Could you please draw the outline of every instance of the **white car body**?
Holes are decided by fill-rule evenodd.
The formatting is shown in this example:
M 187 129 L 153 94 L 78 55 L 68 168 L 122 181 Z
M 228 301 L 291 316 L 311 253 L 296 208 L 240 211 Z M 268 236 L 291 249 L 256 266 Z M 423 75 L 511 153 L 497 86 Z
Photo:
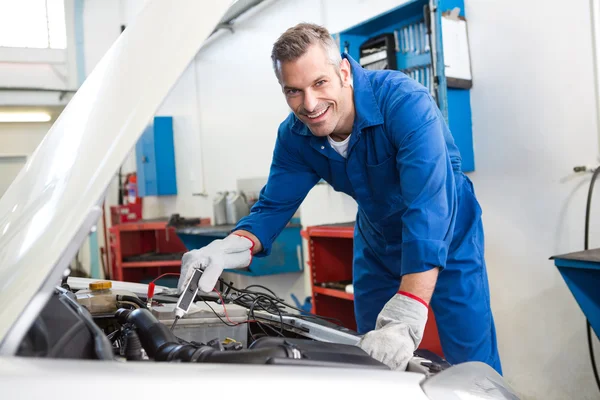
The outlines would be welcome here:
M 427 377 L 420 373 L 373 370 L 321 368 L 259 365 L 142 363 L 24 358 L 15 355 L 26 333 L 49 299 L 71 261 L 100 216 L 100 207 L 110 182 L 161 103 L 230 5 L 229 1 L 160 0 L 149 2 L 135 21 L 120 36 L 75 95 L 0 201 L 0 391 L 2 398 L 63 398 L 66 391 L 92 400 L 114 396 L 134 398 L 176 398 L 224 394 L 233 389 L 245 398 L 297 397 L 311 392 L 345 398 L 360 398 L 377 393 L 414 400 L 429 399 L 420 385 Z M 490 398 L 469 392 L 462 395 L 450 387 L 441 398 L 471 399 Z M 145 293 L 145 285 L 125 284 L 127 288 L 137 293 Z M 69 283 L 84 288 L 87 281 L 70 278 Z

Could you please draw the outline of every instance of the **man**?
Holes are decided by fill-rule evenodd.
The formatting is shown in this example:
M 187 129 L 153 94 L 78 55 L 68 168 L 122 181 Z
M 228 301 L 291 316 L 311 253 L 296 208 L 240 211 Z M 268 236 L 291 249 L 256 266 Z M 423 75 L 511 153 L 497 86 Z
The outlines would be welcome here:
M 250 215 L 242 219 L 229 237 L 188 253 L 183 258 L 183 271 L 206 266 L 199 285 L 202 291 L 211 291 L 224 268 L 246 268 L 253 256 L 268 256 L 272 244 L 313 186 L 322 178 L 334 188 L 353 197 L 359 205 L 355 226 L 353 278 L 358 331 L 365 334 L 359 344 L 369 354 L 394 369 L 404 370 L 422 338 L 430 303 L 433 309 L 444 354 L 450 363 L 478 360 L 488 364 L 501 373 L 494 323 L 490 307 L 488 282 L 484 258 L 484 243 L 481 212 L 470 181 L 462 172 L 459 152 L 440 112 L 427 89 L 398 71 L 367 71 L 347 55 L 341 55 L 335 42 L 325 28 L 311 24 L 299 24 L 285 32 L 273 46 L 272 57 L 274 70 L 288 104 L 293 112 L 280 124 L 268 181 Z

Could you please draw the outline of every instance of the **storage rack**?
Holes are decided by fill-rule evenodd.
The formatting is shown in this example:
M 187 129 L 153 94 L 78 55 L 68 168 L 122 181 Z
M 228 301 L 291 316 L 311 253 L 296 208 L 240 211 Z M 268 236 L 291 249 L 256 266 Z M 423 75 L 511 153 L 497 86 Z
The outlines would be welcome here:
M 339 319 L 345 327 L 356 330 L 356 326 L 354 310 L 354 295 L 345 291 L 329 287 L 332 282 L 352 282 L 353 251 L 354 223 L 348 223 L 314 226 L 310 226 L 302 231 L 302 236 L 308 241 L 309 257 L 308 263 L 310 270 L 312 297 L 312 312 L 316 314 Z M 434 315 L 430 308 L 423 338 L 419 348 L 426 349 L 443 356 Z
M 460 9 L 457 18 L 466 20 L 463 0 L 411 0 L 402 5 L 334 34 L 342 52 L 346 52 L 359 63 L 361 46 L 376 38 L 387 34 L 393 36 L 393 49 L 392 53 L 395 57 L 391 64 L 426 87 L 435 99 L 448 124 L 456 144 L 461 154 L 463 172 L 471 172 L 475 170 L 470 96 L 471 80 L 459 80 L 446 75 L 446 53 L 456 49 L 448 44 L 454 39 L 447 31 L 447 38 L 443 34 L 443 18 L 448 18 L 448 14 L 456 8 Z M 378 64 L 373 64 L 376 70 Z

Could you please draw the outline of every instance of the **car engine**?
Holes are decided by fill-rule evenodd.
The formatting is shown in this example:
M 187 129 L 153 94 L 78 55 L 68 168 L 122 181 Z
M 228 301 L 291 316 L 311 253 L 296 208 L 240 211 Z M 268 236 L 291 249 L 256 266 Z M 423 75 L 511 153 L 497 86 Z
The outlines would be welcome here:
M 62 286 L 57 288 L 21 344 L 18 355 L 25 357 L 110 360 L 137 362 L 217 363 L 291 365 L 320 367 L 389 369 L 355 345 L 360 336 L 326 318 L 304 313 L 280 299 L 266 288 L 259 290 L 237 289 L 228 284 L 221 296 L 205 298 L 199 296 L 187 316 L 179 320 L 175 319 L 174 307 L 178 299 L 177 295 L 162 295 L 144 299 L 132 292 L 111 289 L 110 282 L 91 282 L 89 290 L 72 290 L 64 281 Z M 432 375 L 450 366 L 444 360 L 429 352 L 418 350 L 408 369 Z

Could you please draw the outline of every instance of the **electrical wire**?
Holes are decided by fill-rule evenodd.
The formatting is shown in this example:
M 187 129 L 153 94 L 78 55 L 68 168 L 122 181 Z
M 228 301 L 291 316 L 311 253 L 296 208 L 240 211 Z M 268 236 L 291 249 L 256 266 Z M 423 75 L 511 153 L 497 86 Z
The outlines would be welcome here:
M 246 287 L 245 290 L 247 290 L 253 287 L 257 287 L 262 289 L 268 292 L 273 295 L 273 296 L 277 298 L 277 295 L 271 290 L 264 286 L 256 284 L 253 284 Z
M 231 290 L 242 294 L 233 300 L 234 303 L 245 307 L 249 309 L 256 296 L 262 296 L 271 300 L 276 305 L 270 309 L 267 307 L 263 307 L 264 310 L 273 314 L 277 314 L 281 311 L 277 305 L 297 311 L 301 313 L 307 312 L 286 302 L 282 299 L 278 297 L 270 290 L 260 285 L 251 285 L 244 289 L 239 289 L 219 278 L 220 282 Z M 307 315 L 296 315 L 288 313 L 284 313 L 283 316 L 293 316 L 300 319 L 318 319 L 330 321 L 340 326 L 344 325 L 339 319 L 315 314 Z M 266 293 L 249 290 L 247 289 L 251 287 L 259 287 L 266 290 L 271 293 Z
M 593 191 L 596 179 L 600 173 L 600 167 L 597 167 L 594 172 L 591 179 L 588 191 L 587 201 L 586 206 L 585 223 L 584 246 L 584 250 L 589 250 L 589 226 L 591 211 L 591 203 Z M 586 319 L 586 324 L 588 347 L 591 362 L 594 376 L 599 390 L 600 392 L 600 380 L 596 363 L 592 341 L 592 331 L 590 322 Z
M 150 283 L 154 284 L 157 281 L 162 278 L 166 276 L 180 276 L 180 273 L 164 273 L 151 281 Z
M 222 319 L 220 315 L 214 310 L 206 300 L 203 300 L 204 302 L 222 322 L 228 326 L 236 326 L 252 322 L 258 322 L 255 320 L 247 320 L 240 322 L 235 322 L 231 320 L 229 316 L 222 295 L 216 288 L 212 291 L 216 292 L 221 302 L 225 315 L 226 318 L 228 322 Z
M 249 306 L 249 320 L 242 323 L 248 323 L 251 322 L 256 324 L 266 336 L 270 336 L 265 329 L 265 327 L 270 329 L 278 335 L 284 337 L 283 331 L 284 329 L 283 314 L 269 294 L 249 292 L 247 287 L 244 291 L 248 292 L 236 299 L 239 305 L 241 297 L 247 297 L 252 301 Z M 280 327 L 278 331 L 269 324 L 261 323 L 258 319 L 254 312 L 256 310 L 262 310 L 279 315 L 280 323 Z M 229 317 L 225 306 L 225 302 L 220 292 L 216 288 L 212 290 L 216 292 L 223 306 L 226 317 L 230 324 L 234 326 L 241 324 L 241 323 L 234 323 Z M 262 288 L 276 297 L 275 293 L 263 286 L 259 285 L 252 285 L 250 286 Z M 250 325 L 248 325 L 250 335 L 253 340 L 256 340 Z M 205 302 L 223 323 L 222 318 L 217 314 L 207 302 Z M 247 306 L 246 302 L 241 302 L 242 305 Z M 238 290 L 236 289 L 231 286 L 232 290 Z
M 227 326 L 232 327 L 239 325 L 240 324 L 237 324 L 232 322 L 232 323 L 225 321 L 213 308 L 206 300 L 203 300 L 203 301 L 211 310 L 220 321 Z
M 223 298 L 220 292 L 215 288 L 213 291 L 216 292 L 221 302 L 227 321 L 228 321 L 235 326 L 251 322 L 257 322 L 254 320 L 248 320 L 241 322 L 237 323 L 232 321 L 229 317 Z
M 249 313 L 250 317 L 256 319 L 254 312 L 255 307 L 258 305 L 258 309 L 261 309 L 266 311 L 269 312 L 269 309 L 264 307 L 263 305 L 259 304 L 261 298 L 259 295 L 253 302 L 250 307 Z M 279 314 L 281 326 L 279 331 L 277 331 L 273 329 L 275 333 L 276 333 L 280 336 L 284 336 L 283 333 L 283 320 L 282 315 L 279 309 L 277 308 L 276 308 Z M 270 336 L 269 335 L 264 329 L 261 323 L 257 322 L 258 327 L 261 329 L 266 336 Z M 269 299 L 267 298 L 267 300 L 271 300 Z
M 248 320 L 241 322 L 234 322 L 230 319 L 225 305 L 226 301 L 220 292 L 215 288 L 212 290 L 217 294 L 224 309 L 225 319 L 223 319 L 205 299 L 201 297 L 198 298 L 206 303 L 219 320 L 228 326 L 236 326 L 247 323 L 251 339 L 256 340 L 252 331 L 250 323 L 256 324 L 265 335 L 269 336 L 265 328 L 269 329 L 280 336 L 285 336 L 284 333 L 285 326 L 295 327 L 296 326 L 284 322 L 283 317 L 287 316 L 305 320 L 319 320 L 331 322 L 343 327 L 343 323 L 337 318 L 323 316 L 315 314 L 305 315 L 306 311 L 290 304 L 277 296 L 275 292 L 264 286 L 256 284 L 250 285 L 243 289 L 237 288 L 231 283 L 227 283 L 223 279 L 219 278 L 219 282 L 226 288 L 227 297 L 226 298 L 234 304 L 239 305 L 249 310 Z M 279 317 L 279 330 L 272 326 L 276 322 L 268 318 L 258 316 L 254 313 L 261 310 Z M 285 312 L 285 309 L 294 310 L 302 313 L 298 315 L 290 312 Z M 153 282 L 168 274 L 168 273 L 157 277 Z M 251 288 L 263 289 L 261 291 L 251 290 Z M 266 321 L 269 323 L 261 322 L 260 320 Z M 180 275 L 174 273 L 171 275 Z
M 155 282 L 162 278 L 166 276 L 179 276 L 182 274 L 178 273 L 164 273 L 152 280 L 148 285 L 147 294 L 146 299 L 147 297 L 147 304 L 142 304 L 144 308 L 151 308 L 155 290 Z

